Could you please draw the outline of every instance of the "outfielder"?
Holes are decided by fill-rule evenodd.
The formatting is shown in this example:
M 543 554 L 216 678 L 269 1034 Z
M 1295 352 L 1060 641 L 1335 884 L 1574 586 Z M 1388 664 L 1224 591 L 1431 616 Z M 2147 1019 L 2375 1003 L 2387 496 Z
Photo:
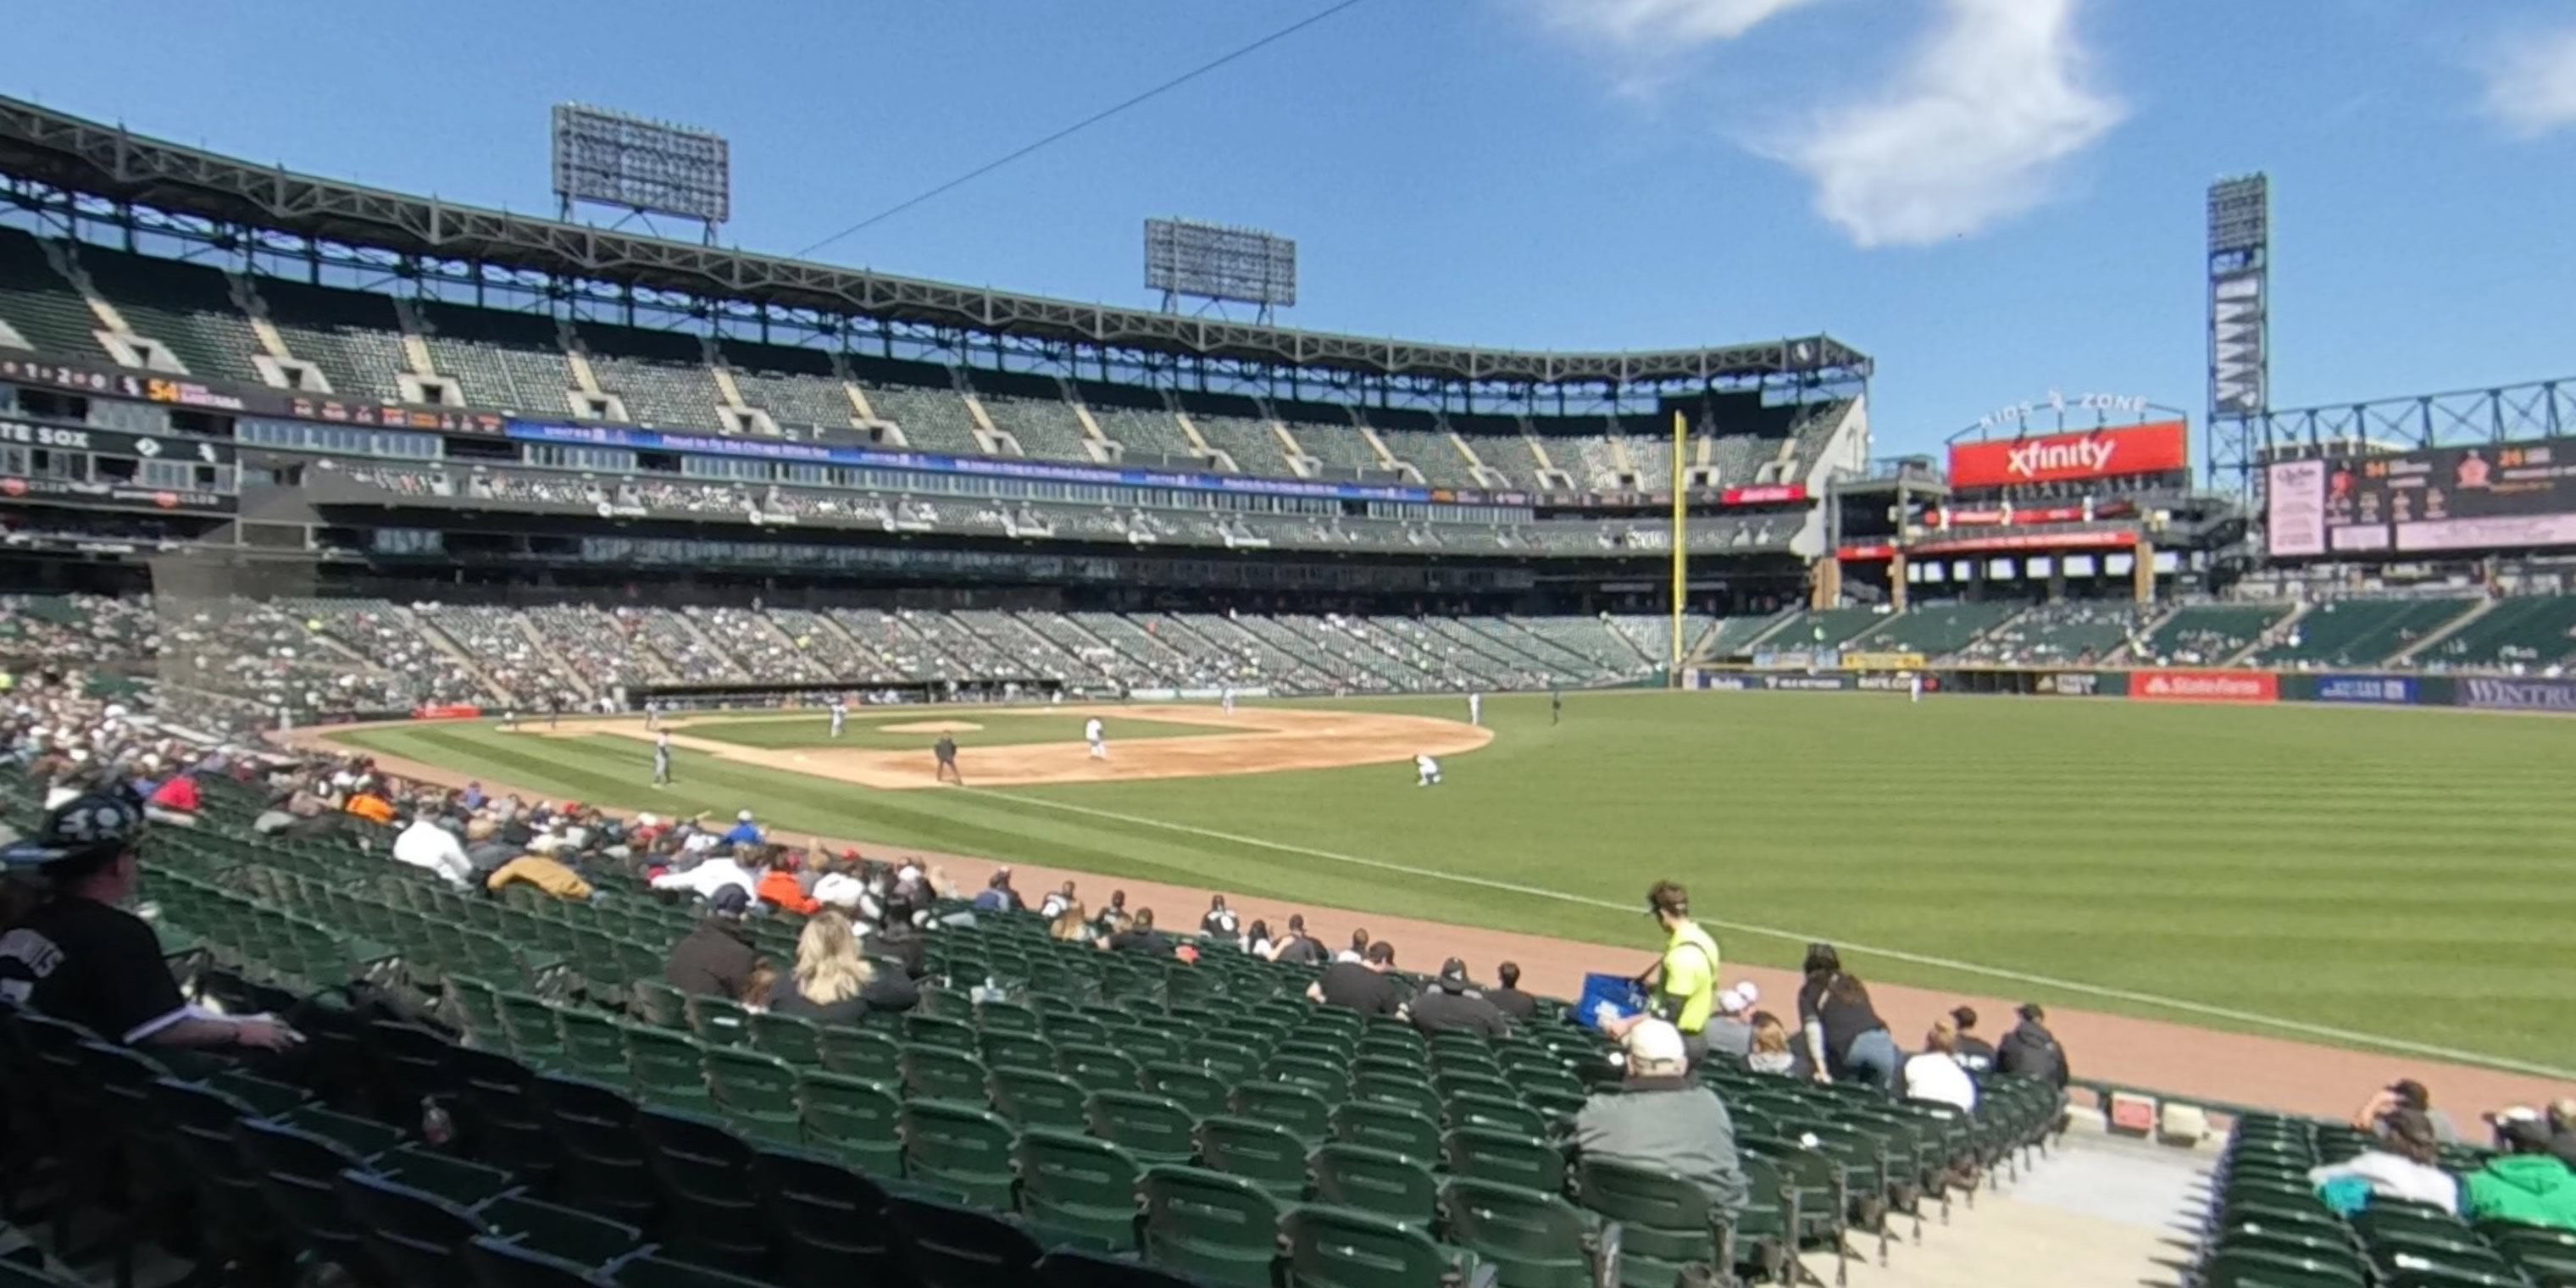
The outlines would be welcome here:
M 844 698 L 836 696 L 832 699 L 829 709 L 830 722 L 829 737 L 837 740 L 843 736 L 847 713 L 847 704 Z
M 1918 672 L 1908 674 L 1910 700 L 1915 703 L 1919 703 L 1923 694 L 1923 680 L 1922 675 Z
M 1481 714 L 1483 695 L 1479 692 L 1471 692 L 1468 698 L 1471 725 L 1481 727 Z
M 1236 704 L 1235 690 L 1230 684 L 1221 689 L 1220 699 L 1222 713 L 1228 716 L 1235 714 Z
M 672 782 L 672 751 L 669 731 L 662 731 L 658 734 L 654 749 L 653 776 L 652 785 L 657 788 L 668 787 Z
M 1104 726 L 1101 720 L 1095 716 L 1087 719 L 1084 730 L 1084 734 L 1090 758 L 1104 761 L 1109 758 L 1106 747 Z
M 1442 782 L 1440 765 L 1437 760 L 1427 754 L 1417 754 L 1414 760 L 1417 770 L 1417 787 L 1426 787 L 1438 785 Z
M 648 731 L 657 731 L 659 727 L 661 708 L 658 700 L 648 700 L 644 707 Z

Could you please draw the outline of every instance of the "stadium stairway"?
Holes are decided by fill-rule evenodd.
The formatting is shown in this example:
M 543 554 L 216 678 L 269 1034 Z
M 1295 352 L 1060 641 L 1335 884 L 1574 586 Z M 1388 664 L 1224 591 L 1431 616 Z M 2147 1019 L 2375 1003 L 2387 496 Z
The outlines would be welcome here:
M 2467 611 L 2428 633 L 2386 660 L 2386 665 L 2393 667 L 2410 667 L 2428 651 L 2459 635 L 2494 611 L 2504 601 L 2491 598 L 2482 598 Z

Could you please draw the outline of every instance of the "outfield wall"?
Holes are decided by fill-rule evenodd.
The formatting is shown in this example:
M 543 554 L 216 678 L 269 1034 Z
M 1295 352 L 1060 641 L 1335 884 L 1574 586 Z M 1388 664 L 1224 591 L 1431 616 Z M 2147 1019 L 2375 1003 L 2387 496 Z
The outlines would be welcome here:
M 2009 668 L 1932 668 L 1924 671 L 1926 692 L 2123 699 L 2128 701 L 2243 704 L 2318 703 L 2346 705 L 2447 707 L 2493 711 L 2576 714 L 2576 679 L 2215 669 Z M 1686 687 L 1706 691 L 1908 691 L 1913 680 L 1909 674 L 1866 671 L 1769 672 L 1734 670 L 1688 671 Z

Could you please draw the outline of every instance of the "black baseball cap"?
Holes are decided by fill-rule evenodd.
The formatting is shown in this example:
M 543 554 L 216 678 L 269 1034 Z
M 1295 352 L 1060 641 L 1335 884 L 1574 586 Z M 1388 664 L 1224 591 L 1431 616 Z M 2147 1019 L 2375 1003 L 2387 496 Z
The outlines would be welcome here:
M 80 795 L 48 814 L 33 833 L 0 849 L 0 866 L 16 869 L 39 869 L 59 863 L 121 852 L 137 843 L 144 832 L 145 821 L 141 809 L 128 794 L 97 792 Z
M 1469 982 L 1467 964 L 1461 959 L 1453 957 L 1446 960 L 1441 967 L 1438 977 L 1439 982 L 1444 985 L 1454 985 L 1462 988 Z

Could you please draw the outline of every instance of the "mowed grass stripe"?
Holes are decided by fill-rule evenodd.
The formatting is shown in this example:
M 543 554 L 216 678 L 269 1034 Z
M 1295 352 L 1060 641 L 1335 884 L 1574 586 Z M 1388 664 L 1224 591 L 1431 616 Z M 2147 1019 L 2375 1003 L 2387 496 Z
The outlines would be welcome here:
M 684 756 L 682 794 L 726 813 L 747 803 L 792 828 L 1219 888 L 1242 894 L 1452 920 L 1649 950 L 1652 939 L 1634 900 L 1658 876 L 1688 881 L 1704 912 L 1751 926 L 1801 927 L 1908 955 L 1858 962 L 1865 975 L 1989 992 L 1995 977 L 1924 964 L 1935 960 L 2542 1064 L 2559 1060 L 2575 1023 L 2546 1002 L 2576 992 L 2576 882 L 2568 882 L 2562 784 L 2576 771 L 2576 732 L 2562 722 L 2326 709 L 2167 708 L 2104 702 L 1621 694 L 1570 696 L 1565 725 L 1550 727 L 1543 698 L 1488 700 L 1496 743 L 1450 761 L 1447 787 L 1416 790 L 1408 766 L 1014 790 L 1011 802 L 984 792 L 875 792 L 783 774 L 713 784 Z M 649 762 L 640 743 L 613 748 L 581 793 L 649 808 L 680 803 L 642 788 Z M 1794 966 L 1798 944 L 1745 932 L 1727 937 L 1729 958 Z M 1443 699 L 1346 704 L 1461 719 L 1464 703 Z M 1300 858 L 1274 844 L 1386 859 L 1403 873 Z M 2101 994 L 2031 986 L 2039 1000 L 2151 1011 Z M 477 766 L 479 730 L 446 729 L 469 744 L 427 759 Z M 1458 883 L 1465 875 L 1577 897 L 1577 903 Z M 1165 822 L 1250 839 L 1243 844 L 1166 828 Z M 1067 813 L 1065 802 L 1124 817 Z

